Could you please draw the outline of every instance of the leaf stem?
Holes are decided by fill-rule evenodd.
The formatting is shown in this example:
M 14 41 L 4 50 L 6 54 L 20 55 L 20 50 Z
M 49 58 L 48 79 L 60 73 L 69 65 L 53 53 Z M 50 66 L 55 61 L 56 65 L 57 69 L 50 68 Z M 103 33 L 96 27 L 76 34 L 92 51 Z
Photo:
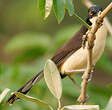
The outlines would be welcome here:
M 61 110 L 61 102 L 59 98 L 58 103 L 58 110 Z
M 88 29 L 91 29 L 91 26 L 90 26 L 80 17 L 75 13 L 74 12 L 73 17 L 75 17 L 81 24 L 85 25 Z

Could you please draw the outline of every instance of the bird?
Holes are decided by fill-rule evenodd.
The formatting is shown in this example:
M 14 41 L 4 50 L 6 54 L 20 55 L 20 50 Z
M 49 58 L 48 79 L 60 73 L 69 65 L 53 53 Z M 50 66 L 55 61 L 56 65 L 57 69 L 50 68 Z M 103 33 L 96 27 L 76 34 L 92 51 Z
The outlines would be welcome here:
M 87 65 L 87 48 L 83 48 L 82 45 L 82 41 L 83 35 L 84 35 L 88 32 L 88 28 L 87 27 L 83 25 L 75 35 L 70 39 L 60 48 L 59 48 L 51 59 L 56 65 L 60 73 L 60 75 L 62 79 L 67 76 L 71 76 L 71 78 L 72 78 L 74 74 L 78 71 L 84 71 L 86 69 Z M 95 65 L 101 56 L 103 52 L 105 47 L 105 43 L 107 35 L 107 31 L 104 20 L 102 24 L 102 25 L 95 34 L 96 38 L 94 42 L 93 53 L 92 57 L 93 65 Z M 42 70 L 27 82 L 19 89 L 16 91 L 25 94 L 27 94 L 37 82 L 38 82 L 44 77 L 44 73 L 43 70 Z M 102 10 L 101 6 L 95 5 L 94 5 L 88 9 L 88 15 L 86 21 L 88 25 L 92 26 L 97 19 L 98 13 L 102 11 Z M 20 99 L 14 94 L 12 94 L 8 99 L 6 102 L 7 103 L 12 104 L 18 99 Z

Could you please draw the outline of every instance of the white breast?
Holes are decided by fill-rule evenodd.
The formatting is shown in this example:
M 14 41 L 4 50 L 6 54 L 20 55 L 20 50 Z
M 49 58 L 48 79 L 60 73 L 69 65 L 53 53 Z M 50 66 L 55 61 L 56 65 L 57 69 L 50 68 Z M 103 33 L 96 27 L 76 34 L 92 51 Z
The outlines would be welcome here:
M 66 71 L 70 70 L 81 69 L 86 68 L 87 64 L 87 51 L 86 47 L 84 50 L 82 47 L 78 50 L 72 55 L 62 64 L 60 68 L 60 72 L 63 74 L 68 74 L 68 72 Z M 101 56 L 103 52 L 105 47 L 105 43 L 107 34 L 107 30 L 104 23 L 103 24 L 100 28 L 96 33 L 96 39 L 94 44 L 93 53 L 93 64 L 97 64 L 96 63 Z M 96 18 L 95 16 L 94 19 L 91 19 L 91 22 L 93 22 L 97 19 Z

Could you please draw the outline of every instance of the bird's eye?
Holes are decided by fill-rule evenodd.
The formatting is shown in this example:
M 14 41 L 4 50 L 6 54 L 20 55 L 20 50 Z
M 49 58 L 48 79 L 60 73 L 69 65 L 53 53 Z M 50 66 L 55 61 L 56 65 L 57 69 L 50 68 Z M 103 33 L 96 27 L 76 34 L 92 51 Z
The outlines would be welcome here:
M 93 12 L 89 12 L 89 15 L 92 16 L 93 16 L 94 13 Z

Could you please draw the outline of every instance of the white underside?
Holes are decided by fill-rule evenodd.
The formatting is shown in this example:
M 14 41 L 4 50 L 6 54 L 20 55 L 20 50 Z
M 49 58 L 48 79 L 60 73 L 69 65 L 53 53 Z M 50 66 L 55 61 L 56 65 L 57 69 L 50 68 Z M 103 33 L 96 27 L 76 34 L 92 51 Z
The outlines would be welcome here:
M 87 51 L 86 47 L 84 50 L 82 47 L 78 50 L 72 55 L 63 63 L 59 69 L 62 74 L 71 74 L 67 71 L 78 69 L 82 69 L 87 67 Z M 96 39 L 94 44 L 93 53 L 93 64 L 96 64 L 97 60 L 98 61 L 101 56 L 103 52 L 105 47 L 105 43 L 107 34 L 107 30 L 104 24 L 103 22 L 103 24 L 100 28 L 96 33 Z M 91 22 L 94 22 L 96 19 L 96 17 L 95 17 L 91 19 Z

